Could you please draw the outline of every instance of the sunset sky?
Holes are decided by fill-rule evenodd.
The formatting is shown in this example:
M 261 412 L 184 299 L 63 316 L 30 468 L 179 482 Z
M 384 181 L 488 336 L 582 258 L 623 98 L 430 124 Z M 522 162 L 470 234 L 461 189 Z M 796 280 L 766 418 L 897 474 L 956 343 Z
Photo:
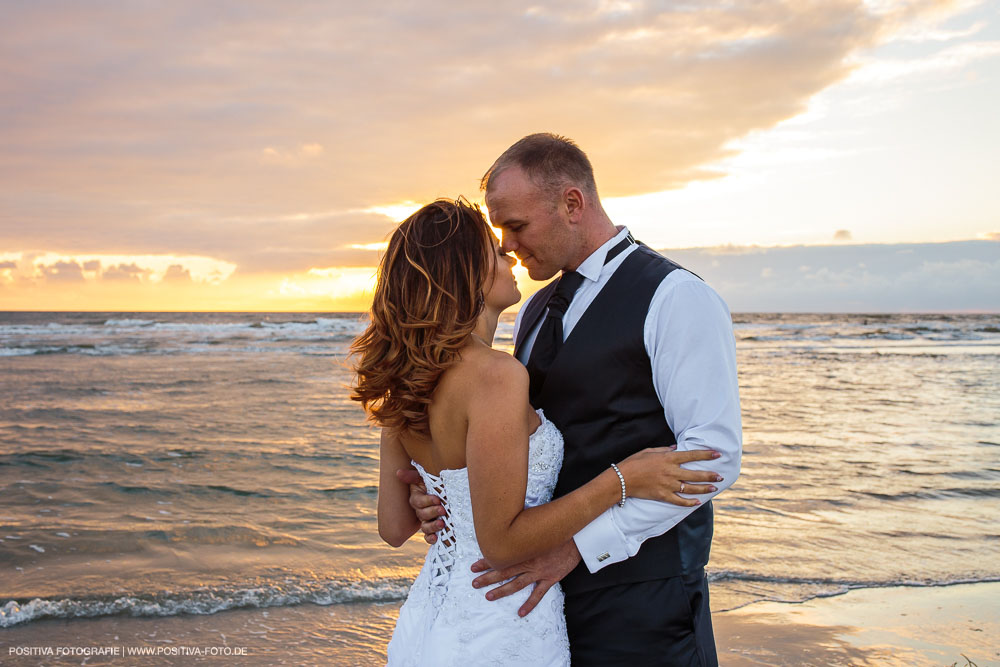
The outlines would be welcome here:
M 733 310 L 1000 310 L 1000 201 L 996 161 L 1000 155 L 1000 3 L 968 1 L 676 2 L 414 3 L 240 2 L 38 2 L 0 5 L 0 310 L 365 310 L 381 245 L 392 226 L 420 204 L 439 196 L 481 198 L 477 181 L 496 156 L 524 134 L 546 130 L 572 137 L 590 155 L 606 210 L 641 240 L 687 262 L 725 296 Z

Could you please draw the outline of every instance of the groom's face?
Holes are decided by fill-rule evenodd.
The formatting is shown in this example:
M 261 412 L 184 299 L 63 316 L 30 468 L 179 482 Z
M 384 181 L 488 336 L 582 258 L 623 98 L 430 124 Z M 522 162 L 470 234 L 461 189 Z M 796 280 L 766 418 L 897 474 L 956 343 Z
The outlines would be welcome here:
M 578 244 L 572 229 L 558 202 L 531 181 L 520 167 L 510 167 L 492 178 L 486 198 L 491 224 L 501 231 L 503 252 L 512 252 L 519 258 L 533 280 L 547 280 L 564 268 L 573 256 L 574 250 Z

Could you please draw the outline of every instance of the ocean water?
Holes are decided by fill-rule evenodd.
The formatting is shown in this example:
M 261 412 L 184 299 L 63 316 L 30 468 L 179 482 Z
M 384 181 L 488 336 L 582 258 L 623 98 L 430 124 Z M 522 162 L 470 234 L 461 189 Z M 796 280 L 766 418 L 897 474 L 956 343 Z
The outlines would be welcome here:
M 399 550 L 381 543 L 376 530 L 378 435 L 347 395 L 349 342 L 365 327 L 364 315 L 319 313 L 5 313 L 0 317 L 0 628 L 23 628 L 48 619 L 123 615 L 165 617 L 313 603 L 328 606 L 400 601 L 418 570 L 426 545 L 416 537 Z M 859 588 L 1000 580 L 1000 315 L 910 315 L 736 314 L 734 318 L 744 422 L 744 465 L 739 481 L 715 501 L 716 533 L 709 567 L 713 608 L 718 611 L 762 600 L 803 600 Z M 510 350 L 513 316 L 503 316 L 496 346 Z M 374 647 L 388 638 L 367 636 Z

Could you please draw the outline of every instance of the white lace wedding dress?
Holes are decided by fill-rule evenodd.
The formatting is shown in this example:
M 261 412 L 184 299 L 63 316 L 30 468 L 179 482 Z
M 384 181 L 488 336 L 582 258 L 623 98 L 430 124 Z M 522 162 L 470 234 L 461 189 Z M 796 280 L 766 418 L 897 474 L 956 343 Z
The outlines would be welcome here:
M 470 571 L 470 566 L 482 557 L 474 527 L 467 469 L 442 470 L 439 477 L 428 473 L 418 464 L 414 463 L 430 494 L 440 496 L 446 509 L 445 527 L 427 553 L 424 565 L 401 608 L 393 636 L 388 646 L 388 665 L 438 666 L 519 665 L 542 666 L 571 664 L 563 607 L 563 593 L 558 585 L 552 587 L 533 611 L 523 618 L 516 613 L 530 593 L 531 586 L 501 600 L 487 601 L 484 594 L 493 587 L 474 589 L 471 581 L 480 574 Z M 538 410 L 542 423 L 529 438 L 529 464 L 525 507 L 550 502 L 563 459 L 562 433 Z

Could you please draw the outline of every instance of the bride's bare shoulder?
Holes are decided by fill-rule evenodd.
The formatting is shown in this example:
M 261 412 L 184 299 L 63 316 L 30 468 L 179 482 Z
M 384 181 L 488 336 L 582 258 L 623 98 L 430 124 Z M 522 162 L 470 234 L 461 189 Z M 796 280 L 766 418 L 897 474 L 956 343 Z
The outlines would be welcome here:
M 448 384 L 459 390 L 463 395 L 468 396 L 470 392 L 476 392 L 499 385 L 514 393 L 523 388 L 526 396 L 528 381 L 528 374 L 526 369 L 516 358 L 505 352 L 480 346 L 463 350 L 460 360 L 445 373 L 450 376 Z
M 447 425 L 451 432 L 461 435 L 456 439 L 465 445 L 467 432 L 474 420 L 484 419 L 488 422 L 498 414 L 519 414 L 521 410 L 525 411 L 526 424 L 531 432 L 538 426 L 538 418 L 529 403 L 529 376 L 524 366 L 510 354 L 482 346 L 475 350 L 463 350 L 462 359 L 447 370 L 439 385 L 430 408 L 431 426 L 443 433 Z
M 484 380 L 492 380 L 511 381 L 523 377 L 526 381 L 528 377 L 526 369 L 517 359 L 507 352 L 479 346 L 477 349 L 463 355 L 463 359 L 459 363 L 465 363 L 464 371 Z

